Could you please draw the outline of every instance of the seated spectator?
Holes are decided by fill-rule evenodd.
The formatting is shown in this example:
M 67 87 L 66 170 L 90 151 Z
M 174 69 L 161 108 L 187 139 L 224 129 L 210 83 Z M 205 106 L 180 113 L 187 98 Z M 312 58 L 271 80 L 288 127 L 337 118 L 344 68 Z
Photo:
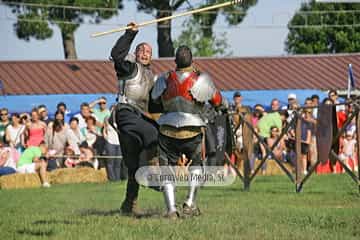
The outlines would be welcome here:
M 48 147 L 50 150 L 54 150 L 55 155 L 63 155 L 68 139 L 67 131 L 64 125 L 63 124 L 63 120 L 57 119 L 56 118 L 53 122 L 49 123 L 49 126 L 46 131 L 45 136 L 45 142 Z M 63 158 L 57 158 L 55 159 L 50 160 L 52 161 L 56 160 L 56 164 L 52 166 L 52 170 L 57 167 L 62 167 L 63 165 Z
M 8 109 L 7 108 L 4 108 L 0 109 L 0 142 L 1 144 L 5 144 L 6 142 L 5 136 L 6 128 L 10 125 L 9 114 Z
M 9 147 L 5 147 L 0 149 L 0 176 L 16 173 L 16 162 L 19 156 L 19 153 L 14 149 Z
M 86 127 L 86 118 L 87 118 L 91 116 L 95 116 L 91 113 L 91 111 L 90 107 L 88 103 L 85 102 L 81 104 L 80 109 L 80 113 L 77 114 L 73 117 L 76 117 L 78 119 L 79 123 L 78 122 L 80 130 L 81 129 Z
M 12 119 L 11 123 L 6 129 L 6 140 L 9 146 L 18 150 L 20 154 L 22 152 L 23 152 L 24 147 L 23 146 L 23 141 L 24 143 L 23 137 L 23 133 L 25 129 L 25 125 L 20 124 L 20 115 L 16 113 L 13 113 L 11 119 Z
M 31 115 L 30 117 L 29 113 L 21 113 L 20 116 L 20 124 L 25 125 L 23 126 L 28 126 L 31 122 Z
M 52 127 L 50 125 L 56 120 L 57 120 L 61 121 L 63 126 L 66 128 L 70 127 L 67 125 L 69 124 L 65 122 L 64 113 L 60 111 L 56 111 L 54 117 L 54 121 L 53 121 L 48 124 L 48 127 Z
M 27 147 L 34 146 L 39 146 L 39 145 L 44 139 L 45 132 L 47 128 L 47 127 L 46 123 L 40 120 L 38 110 L 37 108 L 33 108 L 31 112 L 31 121 L 26 127 L 25 134 L 26 140 L 27 138 L 26 145 Z
M 92 116 L 90 116 L 86 118 L 86 127 L 80 129 L 82 134 L 85 138 L 85 140 L 90 147 L 93 147 L 96 141 L 98 136 L 102 136 L 101 135 L 96 127 L 96 119 Z
M 71 148 L 75 153 L 76 154 L 80 154 L 79 146 L 84 140 L 85 142 L 85 138 L 81 132 L 80 128 L 79 127 L 79 122 L 77 118 L 76 117 L 72 117 L 70 120 L 69 124 L 70 124 L 69 128 L 67 129 L 68 143 Z
M 273 150 L 272 155 L 278 159 L 279 160 L 283 160 L 283 153 L 285 150 L 285 145 L 284 138 L 281 138 L 279 142 Z M 270 148 L 272 147 L 279 137 L 281 132 L 279 128 L 275 126 L 272 126 L 270 130 L 270 136 L 271 137 L 267 138 L 267 143 Z M 270 158 L 272 157 L 271 155 Z
M 65 123 L 71 122 L 70 121 L 70 112 L 67 108 L 66 104 L 63 102 L 59 102 L 57 105 L 57 111 L 62 112 L 64 116 L 64 119 Z
M 21 156 L 17 164 L 17 172 L 22 173 L 39 173 L 39 174 L 42 184 L 43 187 L 50 187 L 50 186 L 46 170 L 47 168 L 47 163 L 46 158 L 48 150 L 46 145 L 45 142 L 40 142 L 39 146 L 35 146 L 27 148 Z
M 92 148 L 88 146 L 87 142 L 83 142 L 79 147 L 80 147 L 80 154 L 77 160 L 74 155 L 74 157 L 69 156 L 65 161 L 65 166 L 69 168 L 80 167 L 90 167 L 96 169 L 98 168 L 98 161 L 94 156 L 94 152 Z M 67 149 L 67 153 L 71 154 L 73 150 L 70 148 L 71 149 Z
M 40 120 L 42 121 L 47 125 L 53 120 L 48 116 L 48 112 L 47 107 L 43 104 L 38 106 L 38 111 Z
M 74 168 L 76 165 L 78 161 L 77 161 L 76 157 L 75 152 L 70 145 L 65 148 L 65 152 L 66 160 L 65 158 L 64 164 L 66 168 Z

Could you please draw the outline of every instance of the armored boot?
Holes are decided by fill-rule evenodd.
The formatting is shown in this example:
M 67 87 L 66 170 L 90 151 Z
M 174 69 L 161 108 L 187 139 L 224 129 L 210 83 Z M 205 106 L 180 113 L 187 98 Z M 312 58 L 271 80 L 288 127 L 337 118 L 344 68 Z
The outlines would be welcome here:
M 198 168 L 191 167 L 189 171 L 190 175 L 189 180 L 189 188 L 187 198 L 184 203 L 183 206 L 183 213 L 184 217 L 187 217 L 198 216 L 201 214 L 200 210 L 196 205 L 196 198 L 197 192 L 201 184 L 200 180 L 201 178 L 202 171 L 200 167 Z
M 168 182 L 167 182 L 163 184 L 163 191 L 165 203 L 167 208 L 167 212 L 166 216 L 167 218 L 175 220 L 176 219 L 179 217 L 179 214 L 176 208 L 175 195 L 175 187 L 174 183 Z
M 126 193 L 126 197 L 121 206 L 121 213 L 127 215 L 141 215 L 142 213 L 140 209 L 139 209 L 137 205 L 137 201 L 139 189 L 139 185 L 136 181 L 135 176 L 135 171 L 130 171 L 129 169 L 129 175 L 127 185 Z

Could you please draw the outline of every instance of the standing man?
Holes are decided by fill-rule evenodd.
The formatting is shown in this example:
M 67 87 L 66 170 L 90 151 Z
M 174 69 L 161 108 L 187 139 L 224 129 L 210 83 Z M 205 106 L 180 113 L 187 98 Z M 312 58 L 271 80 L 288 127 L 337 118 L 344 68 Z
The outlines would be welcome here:
M 152 47 L 147 43 L 141 43 L 136 47 L 135 54 L 135 58 L 128 55 L 132 43 L 138 32 L 136 23 L 130 23 L 131 29 L 127 30 L 124 35 L 119 38 L 112 50 L 111 55 L 117 75 L 119 83 L 119 87 L 118 104 L 113 111 L 109 122 L 117 131 L 119 135 L 124 161 L 128 169 L 128 178 L 126 196 L 121 207 L 122 212 L 126 214 L 136 214 L 137 210 L 136 204 L 138 196 L 139 186 L 135 178 L 135 174 L 140 165 L 148 162 L 155 156 L 158 143 L 158 130 L 155 122 L 149 118 L 150 114 L 148 113 L 149 93 L 154 84 L 154 76 L 150 68 L 152 57 Z
M 196 206 L 196 195 L 200 182 L 195 180 L 202 174 L 202 168 L 205 152 L 204 153 L 205 145 L 203 129 L 207 125 L 200 114 L 203 112 L 205 103 L 210 103 L 215 106 L 219 106 L 222 102 L 222 97 L 220 93 L 216 88 L 208 75 L 197 71 L 192 65 L 192 51 L 186 46 L 181 46 L 177 49 L 176 56 L 176 70 L 168 72 L 159 78 L 156 82 L 151 96 L 153 100 L 161 100 L 164 109 L 164 113 L 158 120 L 160 127 L 159 143 L 160 149 L 160 165 L 171 166 L 177 166 L 179 159 L 188 159 L 191 163 L 189 170 L 190 176 L 195 176 L 189 178 L 189 189 L 187 197 L 183 205 L 183 214 L 189 216 L 199 215 L 200 211 Z M 167 207 L 167 213 L 169 218 L 177 218 L 178 214 L 175 203 L 175 185 L 173 181 L 166 181 L 162 184 L 164 197 Z
M 240 107 L 242 107 L 242 104 L 243 98 L 240 92 L 238 91 L 236 91 L 233 96 L 233 103 L 232 107 L 233 109 L 231 110 L 235 111 Z

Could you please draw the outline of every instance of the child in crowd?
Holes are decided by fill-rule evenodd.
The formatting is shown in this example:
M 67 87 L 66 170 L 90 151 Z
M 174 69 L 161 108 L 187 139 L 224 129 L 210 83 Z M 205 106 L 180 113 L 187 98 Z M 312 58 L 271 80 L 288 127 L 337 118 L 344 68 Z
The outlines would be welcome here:
M 347 131 L 344 139 L 343 140 L 341 145 L 339 158 L 345 163 L 348 168 L 353 170 L 358 171 L 358 163 L 356 157 L 356 140 L 354 139 L 354 135 L 352 131 Z

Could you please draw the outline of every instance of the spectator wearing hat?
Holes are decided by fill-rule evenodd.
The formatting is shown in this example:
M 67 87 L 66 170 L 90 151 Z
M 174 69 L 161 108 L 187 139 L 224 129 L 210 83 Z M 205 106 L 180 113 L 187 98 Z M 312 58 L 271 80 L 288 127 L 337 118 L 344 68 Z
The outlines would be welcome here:
M 242 107 L 242 104 L 243 98 L 240 92 L 238 91 L 236 91 L 233 96 L 233 101 L 232 110 L 235 111 L 240 107 Z
M 292 93 L 288 94 L 288 104 L 281 109 L 283 110 L 287 110 L 289 116 L 287 120 L 290 123 L 293 118 L 293 114 L 294 110 L 298 109 L 300 106 L 297 100 L 297 98 L 296 94 Z

